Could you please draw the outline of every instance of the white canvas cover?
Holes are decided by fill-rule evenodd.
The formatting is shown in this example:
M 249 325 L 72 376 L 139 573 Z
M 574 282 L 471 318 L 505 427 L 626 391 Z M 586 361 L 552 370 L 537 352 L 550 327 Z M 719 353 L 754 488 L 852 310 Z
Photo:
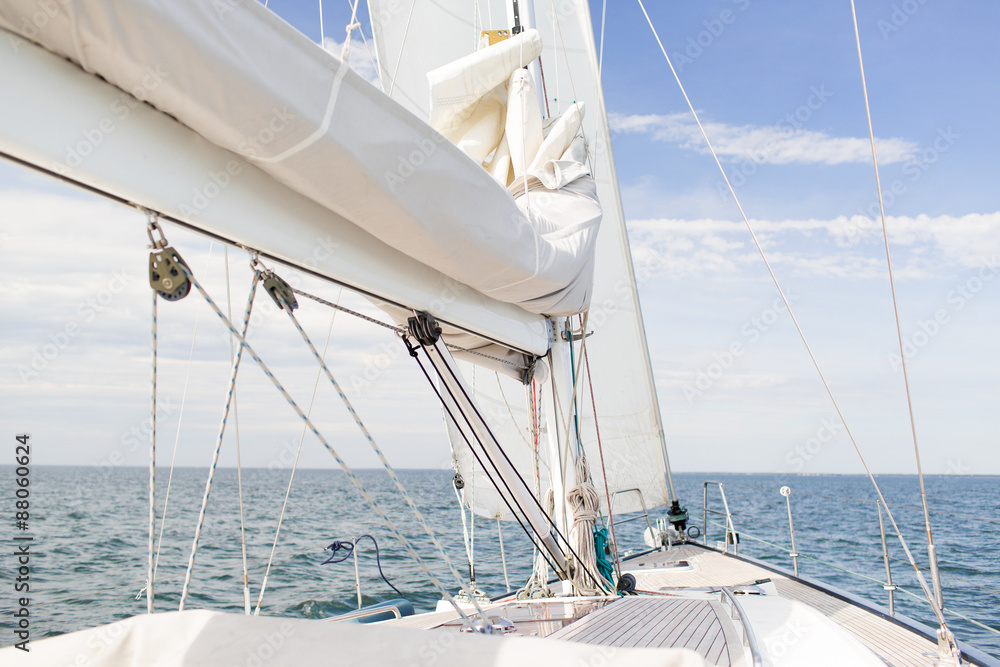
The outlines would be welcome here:
M 316 665 L 410 666 L 417 664 L 444 667 L 545 665 L 549 667 L 575 667 L 582 665 L 673 667 L 701 667 L 706 664 L 699 654 L 686 649 L 646 649 L 607 647 L 527 637 L 474 635 L 455 632 L 413 630 L 376 624 L 370 625 L 272 617 L 256 617 L 205 611 L 184 611 L 132 617 L 106 626 L 30 642 L 30 653 L 11 647 L 0 649 L 0 663 L 7 667 L 69 666 L 106 667 L 216 667 L 234 665 L 253 667 L 305 667 Z
M 590 294 L 593 236 L 597 233 L 593 206 L 576 197 L 535 206 L 527 216 L 505 189 L 473 161 L 426 124 L 354 73 L 349 66 L 313 43 L 259 3 L 211 3 L 198 0 L 107 2 L 100 0 L 62 0 L 52 3 L 43 30 L 24 18 L 40 10 L 34 0 L 0 1 L 0 25 L 65 57 L 179 120 L 212 142 L 246 158 L 280 182 L 353 222 L 390 246 L 497 300 L 517 304 L 534 313 L 565 314 L 586 309 Z M 590 222 L 579 229 L 580 215 Z
M 608 511 L 603 479 L 606 473 L 610 493 L 639 487 L 648 508 L 667 504 L 670 498 L 666 477 L 668 465 L 660 413 L 653 382 L 634 271 L 616 173 L 599 74 L 593 28 L 587 0 L 566 0 L 555 3 L 534 2 L 534 26 L 542 36 L 542 81 L 540 107 L 551 118 L 568 118 L 577 102 L 587 109 L 581 120 L 591 171 L 604 214 L 596 242 L 596 257 L 588 329 L 595 334 L 586 340 L 597 414 L 596 424 L 586 376 L 578 397 L 582 439 L 603 510 Z M 510 3 L 503 0 L 481 0 L 474 13 L 464 0 L 421 2 L 410 0 L 369 0 L 382 84 L 403 105 L 426 118 L 431 112 L 431 88 L 426 74 L 465 55 L 481 29 L 509 29 L 507 9 Z M 636 493 L 619 495 L 615 501 L 615 514 L 642 509 Z M 640 276 L 656 270 L 656 266 L 639 266 Z M 479 401 L 500 401 L 499 394 L 479 397 Z M 603 446 L 603 467 L 597 440 L 598 426 Z M 499 430 L 507 427 L 499 421 L 491 425 Z M 529 4 L 522 2 L 522 18 Z M 562 163 L 549 161 L 550 169 Z

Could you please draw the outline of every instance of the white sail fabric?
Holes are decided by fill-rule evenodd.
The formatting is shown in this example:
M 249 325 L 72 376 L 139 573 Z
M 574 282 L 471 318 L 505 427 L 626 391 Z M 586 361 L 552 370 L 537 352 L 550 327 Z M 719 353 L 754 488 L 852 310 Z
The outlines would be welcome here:
M 0 1 L 0 26 L 67 58 L 182 122 L 212 142 L 242 156 L 280 182 L 351 221 L 391 247 L 492 298 L 521 306 L 532 313 L 569 314 L 585 309 L 589 301 L 595 206 L 571 198 L 525 212 L 493 178 L 437 132 L 358 76 L 347 65 L 314 44 L 259 3 L 209 3 L 198 0 L 107 2 L 100 0 L 64 0 L 54 4 L 42 30 L 23 18 L 39 11 L 35 0 Z
M 504 452 L 532 491 L 540 498 L 545 498 L 551 487 L 551 477 L 548 465 L 547 438 L 539 438 L 536 444 L 533 431 L 532 416 L 526 407 L 525 392 L 531 389 L 496 372 L 468 363 L 458 363 L 459 367 L 466 379 L 481 413 L 500 443 L 504 444 Z M 516 518 L 491 481 L 484 468 L 464 442 L 461 434 L 451 418 L 445 415 L 453 453 L 453 463 L 465 482 L 462 497 L 465 505 L 480 516 L 510 521 Z M 544 424 L 544 415 L 540 414 L 540 419 Z
M 598 234 L 588 329 L 596 332 L 586 341 L 598 418 L 595 422 L 586 375 L 577 396 L 581 422 L 581 436 L 604 511 L 608 510 L 604 482 L 606 476 L 610 493 L 638 488 L 648 508 L 669 503 L 666 449 L 644 331 L 600 83 L 593 32 L 587 0 L 566 0 L 556 3 L 534 2 L 533 21 L 544 42 L 541 58 L 544 79 L 535 85 L 542 91 L 541 109 L 551 119 L 565 116 L 575 103 L 584 103 L 587 111 L 581 121 L 596 189 L 605 213 Z M 429 118 L 432 92 L 426 74 L 475 50 L 480 29 L 507 29 L 507 1 L 484 0 L 473 7 L 461 0 L 436 0 L 428 3 L 411 0 L 369 0 L 382 83 L 392 97 L 414 112 Z M 615 499 L 615 514 L 639 510 L 642 506 L 636 493 L 622 493 Z M 520 2 L 522 18 L 531 11 L 531 2 Z M 603 452 L 598 449 L 597 435 L 599 429 Z M 504 428 L 498 421 L 493 428 Z

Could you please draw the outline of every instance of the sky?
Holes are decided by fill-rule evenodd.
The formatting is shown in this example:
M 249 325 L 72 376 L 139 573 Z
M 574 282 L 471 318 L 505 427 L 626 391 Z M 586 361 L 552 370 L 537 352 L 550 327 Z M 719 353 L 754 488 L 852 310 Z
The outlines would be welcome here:
M 851 429 L 875 473 L 912 473 L 915 465 L 849 0 L 794 4 L 752 0 L 709 0 L 697 2 L 646 2 L 652 18 Z M 606 11 L 602 75 L 626 217 L 636 265 L 657 267 L 639 287 L 664 430 L 675 471 L 861 473 L 859 461 L 661 53 L 637 2 L 617 0 Z M 1000 276 L 1000 203 L 996 194 L 1000 54 L 992 33 L 1000 21 L 1000 6 L 987 2 L 858 0 L 858 14 L 917 435 L 926 472 L 934 474 L 1000 474 L 1000 382 Z M 0 161 L 0 406 L 3 437 L 32 433 L 35 464 L 95 465 L 106 471 L 148 462 L 150 323 L 145 230 L 132 211 Z M 392 335 L 348 317 L 303 308 L 301 320 L 321 346 L 330 332 L 328 360 L 390 458 L 397 467 L 448 467 L 450 460 L 442 416 L 434 398 Z M 228 375 L 228 337 L 196 298 L 160 307 L 159 463 L 208 466 Z M 287 467 L 295 454 L 302 426 L 258 370 L 248 364 L 237 394 L 242 465 Z M 250 333 L 278 375 L 307 406 L 317 370 L 281 316 L 263 305 Z M 167 237 L 224 302 L 227 258 L 235 310 L 242 303 L 249 279 L 246 256 L 169 226 Z M 353 466 L 377 466 L 343 409 L 322 389 L 317 395 L 316 420 Z M 318 5 L 275 0 L 270 7 L 308 36 L 320 41 Z M 326 45 L 336 53 L 350 15 L 347 1 L 323 4 Z M 332 462 L 315 441 L 306 440 L 300 466 L 328 468 Z M 352 46 L 352 65 L 370 79 L 375 73 L 363 42 Z M 363 299 L 344 293 L 343 304 L 377 314 Z M 603 5 L 590 3 L 599 40 Z M 235 465 L 236 449 L 226 446 L 221 463 Z M 361 2 L 362 32 L 370 39 L 370 25 Z

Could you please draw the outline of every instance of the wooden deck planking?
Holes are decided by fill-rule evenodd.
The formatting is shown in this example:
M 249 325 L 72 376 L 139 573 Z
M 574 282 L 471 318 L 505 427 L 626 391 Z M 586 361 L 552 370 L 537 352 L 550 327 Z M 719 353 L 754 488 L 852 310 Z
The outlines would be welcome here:
M 828 617 L 850 633 L 863 644 L 886 660 L 901 667 L 927 667 L 934 661 L 923 653 L 936 653 L 936 645 L 933 641 L 908 630 L 874 613 L 790 578 L 716 552 L 691 545 L 685 545 L 669 552 L 649 554 L 622 565 L 636 576 L 639 589 L 653 591 L 678 587 L 712 587 L 746 585 L 760 579 L 771 579 L 782 596 L 805 603 Z M 690 571 L 666 572 L 644 571 L 637 563 L 674 562 L 686 559 L 694 568 Z
M 732 665 L 732 648 L 726 645 L 737 634 L 725 631 L 723 623 L 729 622 L 725 616 L 720 617 L 716 604 L 711 601 L 663 597 L 626 597 L 570 624 L 548 637 L 583 643 L 620 647 L 657 648 L 682 647 L 696 651 L 713 664 L 728 666 Z

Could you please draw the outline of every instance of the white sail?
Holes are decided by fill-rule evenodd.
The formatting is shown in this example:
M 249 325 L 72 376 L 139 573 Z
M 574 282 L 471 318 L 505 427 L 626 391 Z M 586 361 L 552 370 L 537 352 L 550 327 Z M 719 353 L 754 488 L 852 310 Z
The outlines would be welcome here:
M 584 373 L 577 395 L 580 418 L 580 435 L 604 509 L 607 505 L 604 480 L 610 494 L 622 492 L 614 501 L 615 513 L 635 511 L 643 507 L 639 495 L 628 490 L 638 488 L 647 507 L 656 507 L 670 502 L 668 463 L 659 408 L 654 387 L 601 88 L 593 32 L 587 0 L 568 0 L 557 3 L 538 2 L 530 16 L 531 3 L 521 2 L 522 20 L 530 18 L 543 39 L 539 86 L 543 114 L 554 119 L 580 101 L 587 107 L 582 126 L 604 215 L 598 235 L 593 289 L 587 330 L 595 332 L 586 342 L 592 384 Z M 439 0 L 429 3 L 406 0 L 369 0 L 383 90 L 410 110 L 429 118 L 431 111 L 431 88 L 426 74 L 473 52 L 478 46 L 480 29 L 509 29 L 507 0 L 471 3 L 458 0 Z M 477 386 L 478 401 L 495 405 L 502 397 L 488 384 Z M 500 433 L 508 428 L 509 418 L 490 422 Z M 506 440 L 516 450 L 519 437 L 509 432 Z M 590 393 L 591 383 L 598 416 L 595 420 Z M 489 495 L 489 490 L 476 486 L 476 494 Z M 523 468 L 522 475 L 530 476 L 530 468 Z M 471 490 L 464 496 L 470 504 Z
M 66 58 L 173 117 L 213 143 L 244 158 L 281 183 L 357 225 L 388 246 L 485 295 L 535 313 L 568 314 L 584 309 L 588 303 L 594 233 L 537 207 L 527 216 L 500 184 L 424 122 L 384 96 L 341 61 L 313 43 L 257 2 L 234 6 L 187 0 L 166 3 L 139 1 L 111 5 L 97 0 L 73 0 L 61 3 L 43 30 L 21 20 L 38 10 L 33 0 L 6 0 L 0 4 L 0 25 Z

